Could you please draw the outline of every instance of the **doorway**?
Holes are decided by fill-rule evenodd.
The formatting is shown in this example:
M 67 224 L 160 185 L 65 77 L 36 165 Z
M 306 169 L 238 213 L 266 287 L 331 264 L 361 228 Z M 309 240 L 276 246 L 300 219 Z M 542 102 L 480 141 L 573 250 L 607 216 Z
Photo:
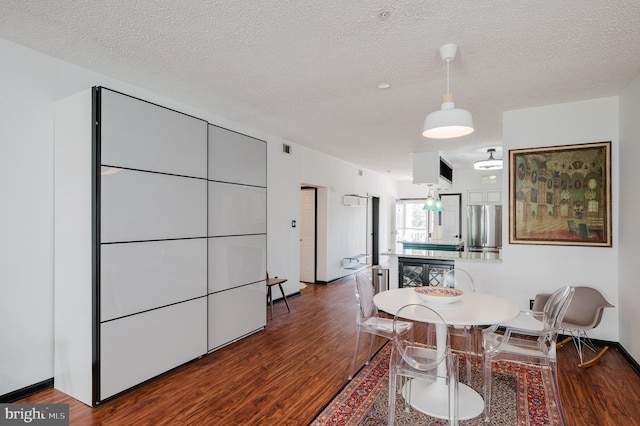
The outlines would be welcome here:
M 379 204 L 380 200 L 379 197 L 370 195 L 368 199 L 368 211 L 367 217 L 369 224 L 367 227 L 369 237 L 367 243 L 367 252 L 371 254 L 371 265 L 379 265 Z
M 302 187 L 300 201 L 300 282 L 316 283 L 316 251 L 317 229 L 317 221 L 316 217 L 317 209 L 317 189 L 313 187 Z

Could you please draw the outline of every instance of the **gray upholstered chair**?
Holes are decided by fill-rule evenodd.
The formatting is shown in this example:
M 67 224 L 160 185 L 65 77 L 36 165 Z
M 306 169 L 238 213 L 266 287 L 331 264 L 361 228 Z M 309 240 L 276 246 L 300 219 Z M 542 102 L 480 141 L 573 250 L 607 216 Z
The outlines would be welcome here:
M 558 344 L 558 348 L 563 346 L 572 340 L 579 355 L 580 361 L 579 367 L 590 367 L 599 361 L 608 349 L 608 346 L 603 347 L 593 358 L 585 362 L 584 357 L 584 349 L 585 347 L 595 354 L 597 352 L 594 345 L 586 332 L 595 328 L 600 324 L 604 309 L 608 307 L 613 307 L 598 290 L 590 287 L 580 286 L 576 286 L 575 291 L 561 325 L 561 333 L 570 335 Z M 539 294 L 534 300 L 533 310 L 539 309 L 546 301 L 550 295 L 548 294 Z

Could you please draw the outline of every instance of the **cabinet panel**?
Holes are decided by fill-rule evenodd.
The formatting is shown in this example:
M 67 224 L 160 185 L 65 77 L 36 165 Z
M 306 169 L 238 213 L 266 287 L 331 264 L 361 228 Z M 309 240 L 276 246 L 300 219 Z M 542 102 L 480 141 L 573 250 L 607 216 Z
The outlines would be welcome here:
M 104 321 L 203 296 L 207 295 L 207 240 L 203 239 L 174 240 L 101 245 L 101 320 Z
M 209 182 L 209 197 L 208 201 L 209 211 L 208 217 L 209 221 L 209 236 L 241 235 L 246 234 L 259 234 L 266 233 L 266 189 L 239 185 L 215 182 Z
M 175 238 L 202 237 L 206 236 L 207 216 L 206 180 L 127 170 L 122 170 L 118 172 L 101 176 L 102 185 L 101 196 L 101 242 L 138 241 Z
M 212 180 L 266 187 L 266 142 L 218 127 L 209 125 L 209 165 L 208 178 Z
M 89 405 L 92 403 L 92 303 L 93 297 L 92 284 L 92 218 L 91 214 L 92 196 L 92 159 L 91 142 L 92 118 L 91 114 L 92 90 L 87 90 L 56 103 L 55 112 L 55 134 L 54 225 L 54 289 L 53 296 L 55 305 L 53 322 L 55 342 L 54 351 L 54 387 Z M 5 318 L 3 325 L 6 331 L 18 325 L 9 325 Z M 0 362 L 5 372 L 8 365 L 4 357 Z M 9 287 L 5 286 L 3 297 L 11 298 L 7 291 Z M 8 384 L 11 378 L 3 376 L 1 380 Z
M 262 280 L 266 278 L 266 235 L 251 235 L 247 236 L 219 237 L 209 238 L 208 243 L 209 270 L 208 291 L 212 293 Z
M 100 362 L 101 376 L 101 399 L 105 399 L 206 353 L 207 316 L 206 297 L 166 307 L 108 322 L 101 325 L 101 357 Z
M 443 277 L 446 272 L 454 268 L 454 262 L 446 260 L 439 260 L 415 258 L 398 258 L 399 287 L 438 286 L 443 284 Z
M 209 323 L 208 334 L 208 349 L 212 350 L 231 342 L 243 336 L 263 328 L 266 324 L 266 285 L 265 280 L 257 283 L 232 289 L 209 295 L 208 312 Z
M 107 165 L 207 178 L 207 125 L 205 121 L 128 96 L 102 88 L 101 93 L 102 100 L 101 115 L 101 163 Z
M 501 201 L 502 191 L 500 190 L 487 190 L 486 192 L 487 198 L 487 202 L 490 203 L 501 203 L 502 199 Z
M 468 190 L 468 201 L 467 199 L 468 204 L 480 204 L 484 202 L 484 191 L 482 190 Z

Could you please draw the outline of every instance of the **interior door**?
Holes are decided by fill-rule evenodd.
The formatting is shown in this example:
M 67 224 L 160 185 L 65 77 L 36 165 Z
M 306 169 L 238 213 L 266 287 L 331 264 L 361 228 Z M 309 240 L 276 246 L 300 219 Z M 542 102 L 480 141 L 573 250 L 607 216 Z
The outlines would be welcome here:
M 369 236 L 367 243 L 367 253 L 372 255 L 371 262 L 372 265 L 378 265 L 379 263 L 379 197 L 375 196 L 371 196 L 367 201 L 368 211 L 367 222 L 368 220 L 367 232 Z
M 300 207 L 300 281 L 304 282 L 315 283 L 316 277 L 315 273 L 316 253 L 316 188 L 303 187 L 301 190 Z
M 440 196 L 445 210 L 441 214 L 441 222 L 440 224 L 443 228 L 443 239 L 462 238 L 461 198 L 461 194 L 441 194 Z

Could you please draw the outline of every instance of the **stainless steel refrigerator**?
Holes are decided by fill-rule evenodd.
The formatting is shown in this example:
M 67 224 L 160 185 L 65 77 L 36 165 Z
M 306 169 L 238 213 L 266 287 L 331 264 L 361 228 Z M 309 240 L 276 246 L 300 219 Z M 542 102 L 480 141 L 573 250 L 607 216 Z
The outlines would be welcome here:
M 469 251 L 498 251 L 502 246 L 502 212 L 501 205 L 469 205 L 467 208 L 467 245 Z

